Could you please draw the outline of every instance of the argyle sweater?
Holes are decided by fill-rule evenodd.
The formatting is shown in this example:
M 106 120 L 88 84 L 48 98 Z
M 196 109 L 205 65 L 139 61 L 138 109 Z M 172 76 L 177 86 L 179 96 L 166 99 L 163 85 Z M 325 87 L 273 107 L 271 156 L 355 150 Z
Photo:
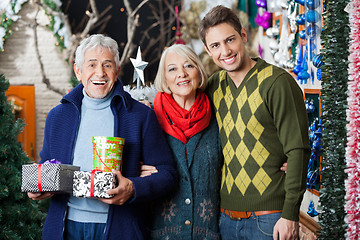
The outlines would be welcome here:
M 257 63 L 247 74 L 238 89 L 225 70 L 217 72 L 210 77 L 207 93 L 213 105 L 219 128 L 224 157 L 224 164 L 222 170 L 221 197 L 221 207 L 228 210 L 239 211 L 283 210 L 282 217 L 294 221 L 298 221 L 299 210 L 306 184 L 307 167 L 310 154 L 310 148 L 308 142 L 308 120 L 303 98 L 302 92 L 292 76 L 282 69 L 267 63 L 263 60 L 256 58 Z M 288 162 L 286 175 L 280 168 L 284 162 Z

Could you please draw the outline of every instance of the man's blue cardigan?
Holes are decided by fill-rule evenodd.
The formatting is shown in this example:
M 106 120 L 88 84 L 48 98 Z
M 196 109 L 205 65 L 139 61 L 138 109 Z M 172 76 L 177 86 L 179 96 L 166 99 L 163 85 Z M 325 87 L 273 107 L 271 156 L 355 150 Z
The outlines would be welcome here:
M 111 109 L 114 115 L 114 136 L 124 138 L 125 144 L 123 151 L 123 158 L 122 175 L 128 178 L 133 182 L 136 194 L 123 205 L 110 205 L 104 239 L 148 239 L 147 221 L 151 218 L 148 217 L 148 203 L 170 191 L 177 182 L 177 175 L 174 165 L 171 152 L 153 110 L 131 98 L 123 89 L 122 84 L 118 79 L 114 86 L 114 92 L 111 102 Z M 43 146 L 41 153 L 40 151 L 41 162 L 55 158 L 65 164 L 72 164 L 73 158 L 74 146 L 80 121 L 81 106 L 83 97 L 83 84 L 76 87 L 61 100 L 61 104 L 52 109 L 47 116 Z M 43 229 L 43 239 L 62 239 L 67 209 L 68 194 L 57 194 L 52 197 L 46 220 Z M 144 178 L 138 177 L 140 172 L 140 162 L 154 166 L 158 169 L 158 173 Z M 104 121 L 97 124 L 106 124 Z

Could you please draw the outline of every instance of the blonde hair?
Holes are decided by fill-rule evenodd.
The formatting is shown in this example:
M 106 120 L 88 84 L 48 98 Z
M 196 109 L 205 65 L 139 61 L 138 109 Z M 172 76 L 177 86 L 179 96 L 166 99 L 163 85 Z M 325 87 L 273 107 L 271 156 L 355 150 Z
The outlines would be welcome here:
M 181 44 L 176 44 L 169 47 L 164 50 L 161 56 L 157 73 L 154 83 L 155 87 L 158 91 L 163 92 L 170 94 L 172 94 L 171 93 L 166 83 L 165 74 L 165 60 L 167 53 L 172 52 L 177 54 L 182 57 L 183 57 L 188 61 L 195 66 L 196 69 L 200 72 L 201 78 L 201 82 L 198 88 L 204 91 L 207 85 L 207 77 L 203 64 L 202 64 L 200 59 L 193 50 L 189 47 L 185 45 Z

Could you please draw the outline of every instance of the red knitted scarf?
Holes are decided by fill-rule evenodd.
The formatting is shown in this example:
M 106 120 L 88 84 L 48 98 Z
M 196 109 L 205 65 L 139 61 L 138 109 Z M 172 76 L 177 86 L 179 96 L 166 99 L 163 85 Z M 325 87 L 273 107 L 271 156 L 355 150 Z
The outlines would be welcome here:
M 211 112 L 210 103 L 206 95 L 202 91 L 198 90 L 197 95 L 195 102 L 189 111 L 182 108 L 175 102 L 171 95 L 163 92 L 158 92 L 154 100 L 154 109 L 159 122 L 163 130 L 168 134 L 178 139 L 186 144 L 191 137 L 205 129 L 209 124 L 211 116 Z

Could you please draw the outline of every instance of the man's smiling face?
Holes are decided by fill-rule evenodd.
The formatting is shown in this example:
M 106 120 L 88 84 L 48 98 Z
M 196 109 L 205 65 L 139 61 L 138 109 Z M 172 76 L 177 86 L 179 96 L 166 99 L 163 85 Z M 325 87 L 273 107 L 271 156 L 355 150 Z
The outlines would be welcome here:
M 89 97 L 98 99 L 105 98 L 109 94 L 112 89 L 115 82 L 120 71 L 120 67 L 117 68 L 115 62 L 114 57 L 110 50 L 106 48 L 99 48 L 90 49 L 86 51 L 84 57 L 84 61 L 80 69 L 75 63 L 74 66 L 74 71 L 79 81 L 81 81 L 84 86 L 85 91 Z
M 229 72 L 235 72 L 239 71 L 243 68 L 244 60 L 246 56 L 244 43 L 247 42 L 247 36 L 246 32 L 243 27 L 240 35 L 230 24 L 226 23 L 222 23 L 212 27 L 207 30 L 205 38 L 206 40 L 206 46 L 205 48 L 209 54 L 213 59 L 214 63 L 221 68 Z

